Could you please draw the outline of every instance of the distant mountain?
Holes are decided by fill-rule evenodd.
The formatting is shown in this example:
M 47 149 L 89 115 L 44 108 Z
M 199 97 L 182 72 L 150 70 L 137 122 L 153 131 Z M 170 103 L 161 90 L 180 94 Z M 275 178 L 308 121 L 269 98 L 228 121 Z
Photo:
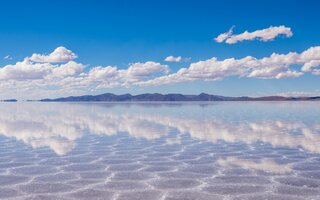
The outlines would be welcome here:
M 15 99 L 7 99 L 3 100 L 0 100 L 0 102 L 17 102 L 17 100 Z
M 117 95 L 110 93 L 104 93 L 106 94 L 94 95 L 74 96 L 52 99 L 44 99 L 38 100 L 44 102 L 86 102 L 90 101 L 107 102 L 122 102 L 131 101 L 135 102 L 144 101 L 303 101 L 320 100 L 320 96 L 312 97 L 290 97 L 276 96 L 254 97 L 228 97 L 216 95 L 212 95 L 204 93 L 197 95 L 170 94 L 149 93 L 137 95 L 125 94 L 121 95 Z

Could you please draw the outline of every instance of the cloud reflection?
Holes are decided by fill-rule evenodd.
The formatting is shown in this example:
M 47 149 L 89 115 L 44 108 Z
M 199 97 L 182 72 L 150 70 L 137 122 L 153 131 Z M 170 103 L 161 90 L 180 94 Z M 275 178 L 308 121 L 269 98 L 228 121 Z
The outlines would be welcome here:
M 64 155 L 71 151 L 75 146 L 76 140 L 82 138 L 85 134 L 106 135 L 115 135 L 121 133 L 126 133 L 131 137 L 151 140 L 164 138 L 167 145 L 180 144 L 182 139 L 180 137 L 182 133 L 190 136 L 194 139 L 208 141 L 214 143 L 221 141 L 232 143 L 239 142 L 250 145 L 259 142 L 267 143 L 275 147 L 301 148 L 307 151 L 315 153 L 320 153 L 320 124 L 314 124 L 308 125 L 299 120 L 294 121 L 278 120 L 258 120 L 241 119 L 230 121 L 224 120 L 218 116 L 204 117 L 200 118 L 192 115 L 176 114 L 174 108 L 166 109 L 160 107 L 149 105 L 149 107 L 139 107 L 124 105 L 119 106 L 92 104 L 78 104 L 32 103 L 10 104 L 2 103 L 0 106 L 0 134 L 6 137 L 14 138 L 25 143 L 35 148 L 48 147 L 54 151 L 57 155 Z M 192 112 L 210 112 L 202 110 L 200 106 L 192 109 Z M 171 132 L 180 132 L 175 138 L 167 137 Z M 187 106 L 185 111 L 188 112 Z
M 228 158 L 216 160 L 218 161 L 217 162 L 220 166 L 227 167 L 233 167 L 235 166 L 240 167 L 243 169 L 253 170 L 257 170 L 274 173 L 279 174 L 284 174 L 292 172 L 292 168 L 291 164 L 279 164 L 269 159 L 262 159 L 261 161 L 257 161 L 241 159 L 234 157 L 226 157 Z

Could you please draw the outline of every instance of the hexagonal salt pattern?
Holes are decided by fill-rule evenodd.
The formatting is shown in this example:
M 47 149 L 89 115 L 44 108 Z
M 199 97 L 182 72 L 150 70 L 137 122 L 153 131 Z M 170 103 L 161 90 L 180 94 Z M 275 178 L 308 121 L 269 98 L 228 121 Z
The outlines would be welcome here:
M 117 199 L 121 200 L 126 199 L 134 200 L 149 199 L 174 200 L 179 199 L 220 200 L 278 200 L 302 200 L 320 199 L 320 103 L 315 102 L 271 103 L 238 102 L 220 103 L 194 103 L 124 103 L 120 104 L 114 103 L 0 103 L 0 199 Z

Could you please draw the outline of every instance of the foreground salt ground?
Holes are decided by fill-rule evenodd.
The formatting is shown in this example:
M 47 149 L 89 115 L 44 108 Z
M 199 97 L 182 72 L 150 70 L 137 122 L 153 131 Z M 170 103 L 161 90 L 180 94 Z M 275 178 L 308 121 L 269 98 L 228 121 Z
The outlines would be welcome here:
M 163 104 L 100 104 L 34 103 L 14 104 L 4 103 L 0 104 L 0 199 L 6 199 L 291 199 L 320 199 L 320 118 L 320 103 L 314 102 L 302 104 L 292 103 L 235 103 Z

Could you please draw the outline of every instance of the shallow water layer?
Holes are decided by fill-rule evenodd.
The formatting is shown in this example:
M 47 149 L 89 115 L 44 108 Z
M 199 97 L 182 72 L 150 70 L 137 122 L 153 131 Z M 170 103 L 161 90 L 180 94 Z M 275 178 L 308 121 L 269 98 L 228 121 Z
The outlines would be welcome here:
M 171 199 L 253 199 L 320 199 L 320 102 L 253 102 L 169 103 L 33 103 L 0 103 L 0 199 Z

